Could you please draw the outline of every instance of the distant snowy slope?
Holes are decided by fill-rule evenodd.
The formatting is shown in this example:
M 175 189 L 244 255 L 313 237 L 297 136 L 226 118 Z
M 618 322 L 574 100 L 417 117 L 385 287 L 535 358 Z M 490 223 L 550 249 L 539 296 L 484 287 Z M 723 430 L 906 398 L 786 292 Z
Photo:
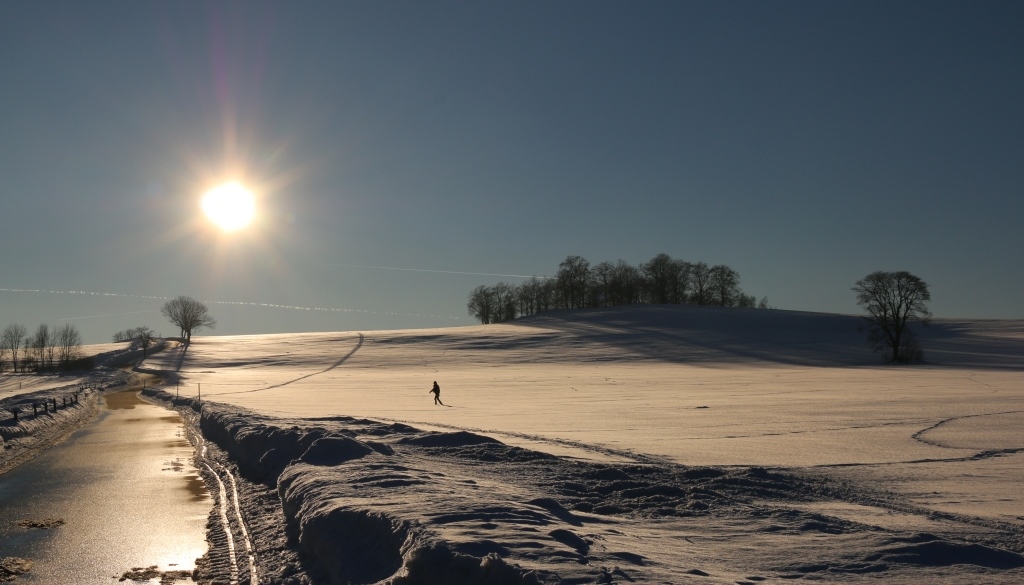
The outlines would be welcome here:
M 1018 370 L 1024 369 L 1024 320 L 936 319 L 930 326 L 919 329 L 925 362 L 937 365 L 967 368 L 988 368 Z
M 538 327 L 570 334 L 576 343 L 584 342 L 621 349 L 627 355 L 691 364 L 768 362 L 790 365 L 825 366 L 876 365 L 881 359 L 867 347 L 863 330 L 866 323 L 862 317 L 838 314 L 683 305 L 645 306 L 574 311 L 555 311 L 511 322 L 522 327 Z M 1024 320 L 992 320 L 936 319 L 928 326 L 915 325 L 927 363 L 941 366 L 974 367 L 1024 368 Z
M 198 338 L 189 350 L 167 351 L 146 361 L 152 367 L 166 371 L 226 368 L 277 367 L 327 368 L 355 349 L 348 367 L 398 367 L 421 366 L 426 359 L 438 365 L 454 360 L 462 364 L 646 363 L 657 362 L 699 366 L 776 365 L 811 367 L 879 366 L 883 360 L 866 345 L 863 318 L 854 315 L 681 305 L 645 306 L 553 311 L 507 323 L 434 329 L 333 333 L 284 334 Z M 928 364 L 937 366 L 1006 369 L 1024 368 L 1024 321 L 1002 320 L 997 321 L 937 319 L 929 327 L 915 326 Z
M 793 365 L 826 366 L 874 364 L 878 361 L 866 345 L 858 329 L 864 322 L 858 317 L 833 314 L 684 305 L 645 305 L 578 311 L 555 311 L 513 322 L 518 325 L 541 327 L 566 333 L 581 341 L 618 348 L 630 353 L 653 359 L 690 364 L 769 362 Z

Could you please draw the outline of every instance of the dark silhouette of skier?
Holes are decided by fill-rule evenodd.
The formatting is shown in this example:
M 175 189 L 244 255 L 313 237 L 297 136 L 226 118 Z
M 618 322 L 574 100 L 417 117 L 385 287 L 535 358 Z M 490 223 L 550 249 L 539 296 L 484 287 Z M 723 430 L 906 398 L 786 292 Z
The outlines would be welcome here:
M 433 381 L 433 386 L 429 393 L 433 393 L 435 397 L 434 400 L 435 405 L 439 404 L 444 406 L 439 397 L 440 395 L 440 388 L 437 382 Z

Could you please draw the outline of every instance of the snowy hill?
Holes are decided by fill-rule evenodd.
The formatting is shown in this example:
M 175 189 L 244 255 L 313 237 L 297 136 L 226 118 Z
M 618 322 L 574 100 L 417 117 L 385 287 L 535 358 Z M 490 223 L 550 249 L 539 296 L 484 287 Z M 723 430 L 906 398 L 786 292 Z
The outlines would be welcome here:
M 862 329 L 866 321 L 860 316 L 778 310 L 767 310 L 684 305 L 621 307 L 594 310 L 556 311 L 515 321 L 516 325 L 556 330 L 573 336 L 576 341 L 620 348 L 629 359 L 639 356 L 672 362 L 698 364 L 739 364 L 757 362 L 814 366 L 878 365 L 881 359 L 867 347 Z M 915 325 L 928 364 L 956 367 L 1024 368 L 1024 320 L 986 320 L 938 319 L 928 326 Z
M 727 583 L 806 578 L 851 582 L 1021 582 L 1024 446 L 1023 321 L 940 320 L 920 332 L 927 365 L 885 366 L 865 345 L 858 316 L 681 306 L 646 306 L 550 313 L 509 323 L 444 329 L 195 338 L 193 345 L 155 355 L 143 366 L 178 382 L 164 387 L 195 408 L 201 386 L 203 432 L 248 476 L 271 487 L 252 507 L 279 501 L 312 575 L 331 575 L 322 582 L 410 583 L 433 582 L 497 583 L 686 582 Z M 437 379 L 445 406 L 435 405 L 428 390 Z

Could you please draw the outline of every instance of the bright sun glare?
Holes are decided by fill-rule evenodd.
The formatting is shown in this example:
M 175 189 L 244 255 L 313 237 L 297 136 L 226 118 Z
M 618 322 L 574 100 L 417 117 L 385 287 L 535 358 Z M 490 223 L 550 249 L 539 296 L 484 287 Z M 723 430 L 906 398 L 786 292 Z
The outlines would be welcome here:
M 226 232 L 233 232 L 246 226 L 253 220 L 255 213 L 255 205 L 253 196 L 250 191 L 234 181 L 215 188 L 204 195 L 201 204 L 204 213 L 212 222 Z

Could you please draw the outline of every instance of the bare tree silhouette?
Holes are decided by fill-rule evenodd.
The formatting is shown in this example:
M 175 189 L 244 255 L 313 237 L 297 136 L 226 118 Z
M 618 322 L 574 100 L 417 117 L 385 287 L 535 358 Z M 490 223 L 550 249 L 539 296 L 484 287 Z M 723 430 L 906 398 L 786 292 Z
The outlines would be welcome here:
M 212 328 L 216 327 L 216 321 L 209 313 L 206 305 L 191 297 L 182 295 L 168 301 L 161 307 L 161 314 L 180 329 L 181 335 L 186 344 L 190 343 L 193 332 L 206 328 Z
M 869 315 L 865 318 L 869 323 L 868 342 L 877 351 L 882 352 L 886 362 L 909 362 L 921 359 L 921 351 L 909 326 L 914 321 L 925 323 L 929 321 L 931 314 L 926 305 L 930 298 L 928 286 L 922 279 L 906 271 L 892 272 L 877 271 L 857 281 L 853 289 L 857 294 L 857 302 L 865 308 Z

